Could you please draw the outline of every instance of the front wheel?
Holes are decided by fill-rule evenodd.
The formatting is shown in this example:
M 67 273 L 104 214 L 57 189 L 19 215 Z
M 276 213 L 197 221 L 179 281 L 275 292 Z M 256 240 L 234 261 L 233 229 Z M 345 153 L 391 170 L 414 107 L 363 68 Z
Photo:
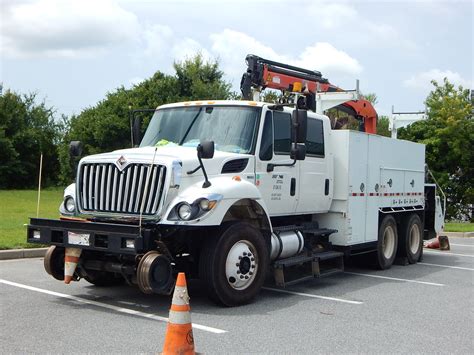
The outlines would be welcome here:
M 389 269 L 392 265 L 395 259 L 397 250 L 398 240 L 397 225 L 395 220 L 393 216 L 387 215 L 383 219 L 379 227 L 378 237 L 377 254 L 377 267 L 380 269 Z
M 259 292 L 265 279 L 269 262 L 269 251 L 262 235 L 255 227 L 243 222 L 239 222 L 222 229 L 213 237 L 209 237 L 201 251 L 200 260 L 200 277 L 206 284 L 209 297 L 216 302 L 228 306 L 235 306 L 250 302 Z

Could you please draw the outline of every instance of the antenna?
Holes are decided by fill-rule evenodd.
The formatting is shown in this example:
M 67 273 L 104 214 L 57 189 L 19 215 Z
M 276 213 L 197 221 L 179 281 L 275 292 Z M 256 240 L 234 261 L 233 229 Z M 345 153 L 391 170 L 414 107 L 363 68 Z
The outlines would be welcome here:
M 41 191 L 41 187 L 42 169 L 43 155 L 41 152 L 40 157 L 39 175 L 38 190 L 38 194 L 37 207 L 37 211 L 36 216 L 38 219 L 39 215 L 40 199 Z

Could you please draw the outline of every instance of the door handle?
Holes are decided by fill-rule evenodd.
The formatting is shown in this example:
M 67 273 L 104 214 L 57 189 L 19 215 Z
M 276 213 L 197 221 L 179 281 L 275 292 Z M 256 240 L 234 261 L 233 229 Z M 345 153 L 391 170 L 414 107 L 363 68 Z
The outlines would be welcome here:
M 291 196 L 295 196 L 296 186 L 296 178 L 291 178 L 290 189 L 290 194 Z
M 330 183 L 329 179 L 325 179 L 325 194 L 326 196 L 329 195 L 329 189 Z

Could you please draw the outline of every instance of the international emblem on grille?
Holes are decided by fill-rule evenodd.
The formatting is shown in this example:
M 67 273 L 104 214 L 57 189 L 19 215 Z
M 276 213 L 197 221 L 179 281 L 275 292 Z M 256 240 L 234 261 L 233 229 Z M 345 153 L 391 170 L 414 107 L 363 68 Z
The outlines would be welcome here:
M 124 169 L 129 163 L 125 158 L 126 157 L 122 156 L 115 162 L 115 164 L 119 170 L 119 171 L 123 171 Z

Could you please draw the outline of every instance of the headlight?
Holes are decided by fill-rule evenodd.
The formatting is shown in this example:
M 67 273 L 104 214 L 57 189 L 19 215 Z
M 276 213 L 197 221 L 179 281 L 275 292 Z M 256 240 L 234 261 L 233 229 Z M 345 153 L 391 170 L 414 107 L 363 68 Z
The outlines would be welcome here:
M 192 216 L 192 207 L 188 204 L 186 203 L 182 203 L 178 208 L 178 215 L 180 219 L 185 220 L 190 220 Z
M 70 196 L 68 196 L 64 201 L 64 206 L 67 211 L 71 213 L 73 213 L 75 210 L 75 203 L 74 199 Z
M 183 202 L 178 203 L 171 211 L 168 217 L 169 220 L 182 220 L 187 221 L 194 220 L 200 218 L 211 211 L 224 196 L 217 194 L 210 194 L 205 197 L 195 199 L 193 203 Z

